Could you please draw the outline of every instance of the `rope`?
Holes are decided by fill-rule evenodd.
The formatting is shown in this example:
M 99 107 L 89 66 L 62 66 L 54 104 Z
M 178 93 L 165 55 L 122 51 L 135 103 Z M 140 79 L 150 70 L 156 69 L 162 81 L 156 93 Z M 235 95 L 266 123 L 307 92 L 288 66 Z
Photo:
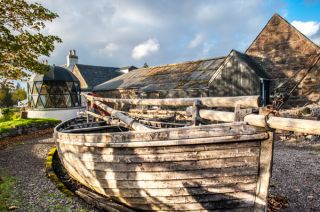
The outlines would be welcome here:
M 284 103 L 288 100 L 292 93 L 305 78 L 316 64 L 317 64 L 320 59 L 320 53 L 317 53 L 315 61 L 312 64 L 308 69 L 305 74 L 294 86 L 288 93 L 283 93 L 278 97 L 277 98 L 279 99 L 274 100 L 273 103 L 273 108 L 278 111 L 283 107 Z M 289 82 L 289 80 L 290 80 L 298 75 L 304 69 L 302 69 L 299 71 L 291 77 L 286 80 L 286 81 L 282 83 L 276 88 L 274 89 L 276 90 L 280 88 Z

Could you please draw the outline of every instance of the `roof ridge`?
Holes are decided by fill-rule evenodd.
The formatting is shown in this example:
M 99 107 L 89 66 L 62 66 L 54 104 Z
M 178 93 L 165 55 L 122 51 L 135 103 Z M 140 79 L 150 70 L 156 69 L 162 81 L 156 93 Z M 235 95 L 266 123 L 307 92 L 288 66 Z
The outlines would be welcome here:
M 202 62 L 212 60 L 216 60 L 225 58 L 227 56 L 222 56 L 218 57 L 205 59 L 196 60 L 192 61 L 188 61 L 173 63 L 169 64 L 165 64 L 154 66 L 152 66 L 144 68 L 143 67 L 141 68 L 139 68 L 132 71 L 138 70 L 149 69 L 153 68 L 157 68 L 169 66 L 179 65 L 191 63 Z
M 76 65 L 75 63 L 75 66 L 79 66 L 77 65 L 84 66 L 98 67 L 108 68 L 111 68 L 120 69 L 120 67 L 114 67 L 108 66 L 94 65 L 81 64 L 77 63 Z

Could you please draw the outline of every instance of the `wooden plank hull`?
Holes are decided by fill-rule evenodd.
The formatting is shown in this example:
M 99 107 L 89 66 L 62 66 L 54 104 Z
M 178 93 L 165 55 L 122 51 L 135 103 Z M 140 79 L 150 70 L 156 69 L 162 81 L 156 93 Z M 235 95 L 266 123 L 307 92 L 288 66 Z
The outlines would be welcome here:
M 266 207 L 266 198 L 270 175 L 270 169 L 272 161 L 272 134 L 266 133 L 263 129 L 249 126 L 239 123 L 234 123 L 169 129 L 163 129 L 141 132 L 85 133 L 65 133 L 60 130 L 65 124 L 57 126 L 54 136 L 60 159 L 71 176 L 84 185 L 103 195 L 111 197 L 133 208 L 140 210 L 175 211 L 264 211 Z

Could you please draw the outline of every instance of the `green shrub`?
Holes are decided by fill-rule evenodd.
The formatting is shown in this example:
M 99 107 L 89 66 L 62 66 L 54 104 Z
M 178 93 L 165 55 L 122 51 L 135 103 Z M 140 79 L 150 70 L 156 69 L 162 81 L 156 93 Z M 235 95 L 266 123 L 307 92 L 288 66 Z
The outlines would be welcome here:
M 8 121 L 18 119 L 20 118 L 20 110 L 15 108 L 3 108 L 1 109 L 0 109 L 2 114 L 2 118 L 1 116 L 0 121 Z

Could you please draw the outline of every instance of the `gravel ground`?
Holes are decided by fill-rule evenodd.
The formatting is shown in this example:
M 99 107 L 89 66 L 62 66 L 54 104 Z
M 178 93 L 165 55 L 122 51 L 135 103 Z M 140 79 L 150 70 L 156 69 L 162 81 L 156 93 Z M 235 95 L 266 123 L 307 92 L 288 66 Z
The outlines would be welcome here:
M 314 211 L 320 211 L 320 150 L 318 146 L 313 146 L 308 143 L 292 143 L 277 141 L 274 147 L 274 155 L 273 172 L 270 187 L 270 193 L 275 196 L 281 196 L 288 199 L 288 207 L 281 210 L 282 211 L 297 211 L 301 212 Z
M 23 206 L 16 211 L 92 211 L 96 211 L 80 199 L 76 197 L 68 197 L 59 191 L 46 175 L 45 170 L 45 161 L 48 153 L 54 144 L 51 136 L 44 137 L 22 142 L 18 142 L 11 144 L 5 149 L 0 151 L 0 168 L 9 171 L 9 173 L 17 179 L 17 183 L 15 189 L 21 194 L 23 201 Z
M 44 137 L 22 142 L 16 142 L 5 149 L 0 151 L 0 167 L 9 171 L 11 175 L 15 176 L 18 181 L 16 188 L 21 195 L 24 201 L 23 207 L 18 209 L 18 211 L 97 211 L 76 197 L 67 197 L 59 191 L 45 174 L 45 161 L 47 154 L 54 144 L 50 136 Z M 275 144 L 273 175 L 271 181 L 270 193 L 275 196 L 281 196 L 288 199 L 288 207 L 281 211 L 320 211 L 320 148 L 314 148 L 309 146 L 285 143 L 277 141 Z

